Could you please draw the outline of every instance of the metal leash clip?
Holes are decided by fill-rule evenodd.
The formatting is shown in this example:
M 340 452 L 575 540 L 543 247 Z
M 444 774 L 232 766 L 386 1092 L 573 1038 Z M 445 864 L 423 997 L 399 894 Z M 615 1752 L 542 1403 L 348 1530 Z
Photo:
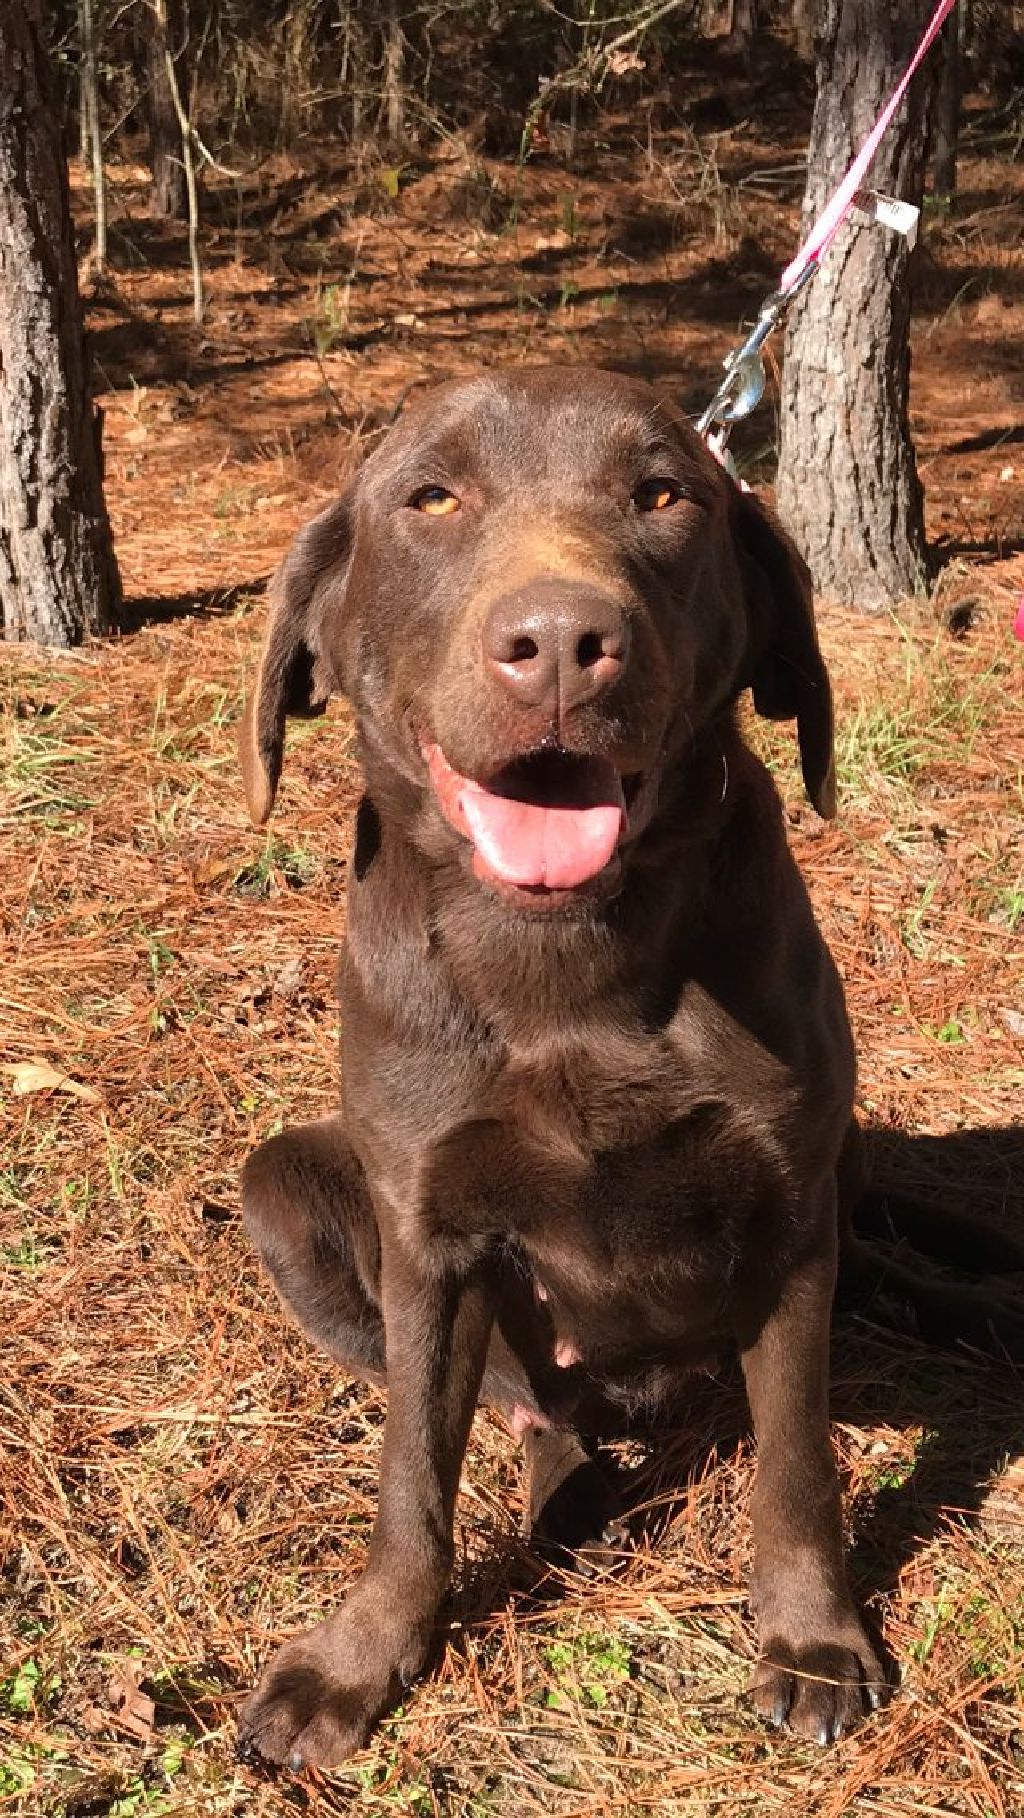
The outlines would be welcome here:
M 766 385 L 766 376 L 761 349 L 780 321 L 790 303 L 815 269 L 814 263 L 808 265 L 790 289 L 773 291 L 762 303 L 756 323 L 738 349 L 733 350 L 724 361 L 725 375 L 711 401 L 696 423 L 697 433 L 715 442 L 715 452 L 724 459 L 730 426 L 751 413 L 763 396 Z
M 749 415 L 761 400 L 767 384 L 761 349 L 781 320 L 787 308 L 819 266 L 820 252 L 812 253 L 788 282 L 769 295 L 762 304 L 755 324 L 741 345 L 728 354 L 724 362 L 725 375 L 712 399 L 696 423 L 697 432 L 707 440 L 717 458 L 737 477 L 727 446 L 731 425 Z M 916 238 L 919 209 L 875 190 L 859 189 L 852 196 L 846 212 L 862 223 L 876 222 L 903 234 L 912 246 Z

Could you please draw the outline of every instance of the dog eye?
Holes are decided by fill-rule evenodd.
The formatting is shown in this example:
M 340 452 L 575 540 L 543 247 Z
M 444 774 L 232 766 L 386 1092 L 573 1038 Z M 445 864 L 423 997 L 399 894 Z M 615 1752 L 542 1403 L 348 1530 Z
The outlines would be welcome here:
M 428 515 L 440 516 L 450 515 L 459 510 L 461 502 L 449 490 L 442 486 L 437 485 L 421 488 L 409 501 L 412 508 Z
M 679 502 L 683 495 L 681 487 L 671 480 L 663 477 L 655 477 L 641 483 L 633 495 L 633 502 L 639 512 L 649 512 L 665 510 Z

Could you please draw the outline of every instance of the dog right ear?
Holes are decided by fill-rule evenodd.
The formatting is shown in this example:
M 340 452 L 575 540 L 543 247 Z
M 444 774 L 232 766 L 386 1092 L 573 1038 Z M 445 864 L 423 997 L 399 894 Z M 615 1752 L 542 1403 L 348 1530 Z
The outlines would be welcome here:
M 240 730 L 240 759 L 249 812 L 255 827 L 263 826 L 272 810 L 282 769 L 287 715 L 312 718 L 323 713 L 332 694 L 339 692 L 341 682 L 336 669 L 339 631 L 353 538 L 351 496 L 346 492 L 301 531 L 274 576 L 269 589 L 270 612 L 256 678 L 245 709 Z
M 737 496 L 736 524 L 746 570 L 746 592 L 752 640 L 750 682 L 756 712 L 774 720 L 796 719 L 803 777 L 809 798 L 823 818 L 835 818 L 836 794 L 832 694 L 827 670 L 818 644 L 810 573 L 792 540 L 768 509 L 749 491 Z

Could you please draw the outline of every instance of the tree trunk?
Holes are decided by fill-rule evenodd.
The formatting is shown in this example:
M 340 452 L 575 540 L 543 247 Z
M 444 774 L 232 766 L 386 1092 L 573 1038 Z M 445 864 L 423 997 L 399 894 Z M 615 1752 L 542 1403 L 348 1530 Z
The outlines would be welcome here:
M 404 140 L 404 95 L 405 39 L 398 8 L 398 0 L 389 0 L 385 54 L 385 114 L 387 139 L 392 146 L 398 147 Z
M 196 324 L 201 325 L 204 317 L 205 299 L 199 240 L 198 184 L 193 139 L 193 119 L 198 73 L 198 60 L 193 65 L 191 90 L 187 106 L 182 95 L 170 46 L 168 0 L 153 0 L 157 23 L 163 39 L 165 75 L 169 94 L 178 125 L 182 165 L 185 183 L 189 238 L 189 253 L 193 284 L 193 311 Z
M 794 40 L 798 55 L 802 61 L 809 63 L 813 61 L 818 6 L 816 0 L 793 0 L 793 22 Z
M 3 637 L 67 646 L 112 623 L 121 594 L 102 489 L 99 416 L 90 398 L 67 181 L 56 94 L 43 43 L 39 0 L 4 0 L 0 8 L 0 622 Z
M 186 184 L 179 124 L 169 85 L 167 62 L 169 52 L 177 71 L 181 71 L 184 30 L 182 0 L 168 0 L 166 14 L 161 8 L 143 7 L 139 15 L 145 35 L 146 109 L 152 182 L 149 205 L 150 216 L 159 219 L 185 219 L 187 206 Z
M 349 140 L 354 145 L 358 144 L 363 134 L 366 73 L 366 47 L 365 34 L 356 14 L 356 8 L 351 0 L 343 0 L 341 12 L 342 53 L 338 85 L 343 94 L 348 92 L 350 109 Z
M 960 37 L 962 8 L 957 6 L 946 23 L 938 49 L 941 60 L 933 113 L 933 178 L 935 198 L 950 204 L 955 193 L 960 110 Z
M 84 16 L 84 0 L 78 0 L 79 56 L 78 62 L 79 130 L 79 154 L 83 165 L 89 160 L 92 141 L 91 136 L 89 86 L 89 74 L 87 70 L 84 49 L 86 37 L 86 28 Z
M 909 427 L 910 253 L 905 238 L 879 226 L 845 226 L 793 308 L 787 328 L 782 392 L 778 508 L 809 562 L 817 587 L 825 594 L 872 611 L 921 588 L 927 576 L 922 494 Z M 888 0 L 820 0 L 817 33 L 817 95 L 811 133 L 803 223 L 805 232 L 847 167 L 911 55 L 931 5 L 922 0 L 893 7 Z M 926 75 L 922 71 L 887 135 L 868 180 L 875 186 L 910 202 L 921 203 L 926 135 Z
M 92 170 L 95 214 L 94 263 L 96 274 L 102 275 L 105 269 L 107 245 L 105 172 L 103 158 L 102 125 L 100 115 L 95 23 L 92 0 L 81 0 L 79 9 L 82 40 L 82 54 L 89 129 L 89 151 Z
M 725 41 L 725 49 L 742 60 L 746 66 L 750 66 L 753 42 L 757 27 L 757 0 L 732 0 L 730 28 Z

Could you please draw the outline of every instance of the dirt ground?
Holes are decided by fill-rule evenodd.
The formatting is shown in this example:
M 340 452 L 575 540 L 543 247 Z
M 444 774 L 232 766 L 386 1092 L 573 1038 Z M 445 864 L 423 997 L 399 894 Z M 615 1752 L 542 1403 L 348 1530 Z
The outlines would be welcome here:
M 82 1818 L 289 1813 L 582 1814 L 947 1814 L 1007 1818 L 1024 1810 L 1024 1417 L 1019 1376 L 1008 1366 L 940 1356 L 883 1322 L 839 1322 L 833 1403 L 857 1586 L 894 1662 L 894 1701 L 827 1756 L 758 1726 L 741 1702 L 755 1641 L 745 1597 L 752 1456 L 736 1377 L 696 1390 L 691 1420 L 653 1453 L 629 1448 L 637 1509 L 622 1562 L 604 1577 L 544 1580 L 518 1534 L 519 1482 L 513 1444 L 490 1416 L 476 1421 L 457 1516 L 459 1562 L 432 1674 L 343 1772 L 298 1783 L 234 1763 L 234 1709 L 273 1645 L 333 1605 L 358 1570 L 374 1507 L 383 1404 L 321 1360 L 285 1323 L 248 1254 L 238 1223 L 236 1172 L 255 1141 L 332 1105 L 337 1034 L 332 982 L 357 781 L 345 708 L 296 732 L 273 830 L 254 835 L 241 803 L 233 740 L 271 568 L 413 383 L 500 361 L 599 360 L 655 377 L 694 410 L 708 398 L 721 357 L 795 245 L 806 117 L 779 91 L 730 128 L 606 120 L 569 170 L 557 142 L 520 177 L 454 141 L 398 170 L 349 166 L 329 144 L 269 158 L 242 183 L 217 178 L 206 195 L 207 321 L 193 327 L 184 233 L 148 221 L 142 168 L 111 167 L 112 273 L 90 291 L 89 316 L 105 411 L 107 486 L 129 606 L 125 634 L 64 658 L 11 649 L 2 658 L 0 1085 L 2 1588 L 0 1592 L 0 1811 Z M 913 417 L 940 575 L 935 596 L 870 622 L 823 603 L 820 624 L 838 695 L 842 812 L 827 827 L 801 802 L 787 730 L 755 733 L 777 769 L 795 846 L 846 982 L 861 1055 L 861 1107 L 882 1169 L 997 1219 L 1024 1220 L 1024 713 L 1012 608 L 1024 585 L 1024 175 L 1009 130 L 973 103 L 956 214 L 926 221 L 914 339 Z M 775 423 L 766 404 L 736 441 L 750 478 L 770 472 Z M 960 601 L 964 635 L 951 637 L 942 615 Z M 76 202 L 87 239 L 88 197 L 76 172 Z

